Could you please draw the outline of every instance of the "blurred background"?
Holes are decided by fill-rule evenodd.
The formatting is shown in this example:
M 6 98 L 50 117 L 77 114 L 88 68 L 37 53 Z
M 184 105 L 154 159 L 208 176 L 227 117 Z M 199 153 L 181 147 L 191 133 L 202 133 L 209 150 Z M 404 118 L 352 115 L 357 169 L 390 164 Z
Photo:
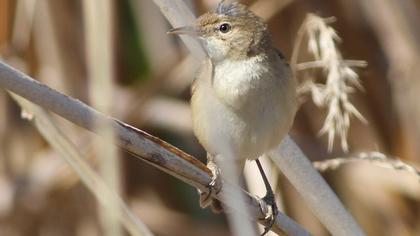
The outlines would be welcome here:
M 338 48 L 345 59 L 367 61 L 368 67 L 356 70 L 364 89 L 351 94 L 350 100 L 369 123 L 352 118 L 348 136 L 349 153 L 343 152 L 338 141 L 331 153 L 327 151 L 328 137 L 319 135 L 325 119 L 327 111 L 316 106 L 309 96 L 304 97 L 292 130 L 291 135 L 313 162 L 340 157 L 355 156 L 362 152 L 380 152 L 391 157 L 396 157 L 418 168 L 420 163 L 420 0 L 354 0 L 243 0 L 267 21 L 275 45 L 290 59 L 299 29 L 308 13 L 314 13 L 322 17 L 336 17 L 331 25 L 341 39 Z M 165 35 L 170 26 L 152 0 L 113 0 L 112 16 L 109 20 L 112 31 L 113 99 L 112 115 L 123 121 L 150 133 L 205 161 L 205 153 L 193 135 L 189 108 L 190 86 L 197 64 L 177 37 Z M 97 202 L 75 173 L 39 134 L 30 122 L 21 118 L 21 109 L 4 90 L 0 90 L 0 235 L 103 235 Z M 0 0 L 0 55 L 2 59 L 56 90 L 90 104 L 86 33 L 84 6 L 81 0 Z M 322 173 L 357 220 L 369 235 L 420 235 L 420 188 L 419 177 L 412 173 L 379 167 L 368 162 L 353 162 Z M 157 235 L 230 235 L 224 215 L 213 215 L 209 209 L 200 209 L 196 190 L 173 177 L 119 150 L 119 168 L 122 197 L 139 218 Z M 328 235 L 287 180 L 279 174 L 277 184 L 285 212 L 315 235 Z M 93 152 L 92 134 L 57 117 L 60 127 L 71 139 L 93 167 L 97 168 L 101 158 Z M 187 1 L 197 16 L 215 8 L 218 0 Z M 322 78 L 322 71 L 315 70 L 296 73 L 296 79 L 302 83 L 306 73 Z M 309 61 L 310 56 L 303 45 L 298 61 Z

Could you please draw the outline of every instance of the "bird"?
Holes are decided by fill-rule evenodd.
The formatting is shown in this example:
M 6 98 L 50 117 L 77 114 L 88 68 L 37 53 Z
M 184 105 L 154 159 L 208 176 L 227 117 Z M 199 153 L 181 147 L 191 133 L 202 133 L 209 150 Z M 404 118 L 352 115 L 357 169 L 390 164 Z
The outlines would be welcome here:
M 207 152 L 208 165 L 213 174 L 213 186 L 219 172 L 217 158 L 233 158 L 235 163 L 242 169 L 247 160 L 255 160 L 261 173 L 267 192 L 264 198 L 272 207 L 273 221 L 277 211 L 273 193 L 258 158 L 278 146 L 291 128 L 297 109 L 296 83 L 286 59 L 280 51 L 274 47 L 266 23 L 244 5 L 237 2 L 229 3 L 221 0 L 215 11 L 204 13 L 191 25 L 171 29 L 168 33 L 178 35 L 182 34 L 197 37 L 202 43 L 207 55 L 198 70 L 192 85 L 191 107 L 194 134 Z M 214 203 L 205 193 L 201 206 L 206 207 Z M 264 234 L 270 229 L 266 227 Z

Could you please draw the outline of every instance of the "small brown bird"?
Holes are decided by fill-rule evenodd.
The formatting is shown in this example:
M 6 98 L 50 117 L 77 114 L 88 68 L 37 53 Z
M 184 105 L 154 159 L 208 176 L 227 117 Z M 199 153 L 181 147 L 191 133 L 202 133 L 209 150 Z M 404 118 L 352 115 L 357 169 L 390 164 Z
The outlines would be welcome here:
M 206 13 L 198 18 L 194 25 L 172 29 L 169 34 L 185 34 L 195 36 L 201 39 L 206 50 L 208 57 L 202 65 L 193 84 L 191 103 L 194 133 L 209 154 L 208 163 L 216 176 L 217 170 L 213 161 L 217 164 L 217 158 L 233 158 L 242 167 L 247 159 L 256 160 L 267 188 L 267 194 L 264 199 L 273 207 L 273 219 L 277 212 L 273 193 L 257 158 L 278 146 L 290 129 L 297 109 L 296 94 L 296 86 L 289 67 L 281 53 L 273 47 L 266 24 L 257 16 L 243 5 L 238 3 L 226 3 L 222 1 L 215 12 Z M 201 205 L 208 206 L 211 201 L 203 201 Z

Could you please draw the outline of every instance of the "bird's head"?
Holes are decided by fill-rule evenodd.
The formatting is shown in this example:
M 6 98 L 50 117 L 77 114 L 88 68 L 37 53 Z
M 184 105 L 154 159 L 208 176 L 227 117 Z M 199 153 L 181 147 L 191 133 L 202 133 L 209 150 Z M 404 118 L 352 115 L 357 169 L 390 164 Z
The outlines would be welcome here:
M 238 3 L 225 3 L 223 1 L 218 4 L 216 11 L 203 14 L 196 21 L 194 25 L 175 28 L 167 32 L 170 34 L 185 34 L 201 38 L 203 42 L 208 55 L 214 61 L 220 61 L 225 59 L 238 60 L 249 58 L 262 52 L 270 45 L 268 32 L 266 24 L 257 16 L 243 5 Z

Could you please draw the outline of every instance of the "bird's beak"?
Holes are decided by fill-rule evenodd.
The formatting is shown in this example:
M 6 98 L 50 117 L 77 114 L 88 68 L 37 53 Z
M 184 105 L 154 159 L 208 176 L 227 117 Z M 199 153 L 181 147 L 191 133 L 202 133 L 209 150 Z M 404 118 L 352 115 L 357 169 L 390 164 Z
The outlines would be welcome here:
M 196 36 L 200 36 L 200 32 L 195 28 L 197 27 L 191 26 L 183 26 L 185 27 L 180 27 L 174 28 L 168 31 L 167 34 L 174 35 L 180 35 L 184 34 L 185 35 Z

